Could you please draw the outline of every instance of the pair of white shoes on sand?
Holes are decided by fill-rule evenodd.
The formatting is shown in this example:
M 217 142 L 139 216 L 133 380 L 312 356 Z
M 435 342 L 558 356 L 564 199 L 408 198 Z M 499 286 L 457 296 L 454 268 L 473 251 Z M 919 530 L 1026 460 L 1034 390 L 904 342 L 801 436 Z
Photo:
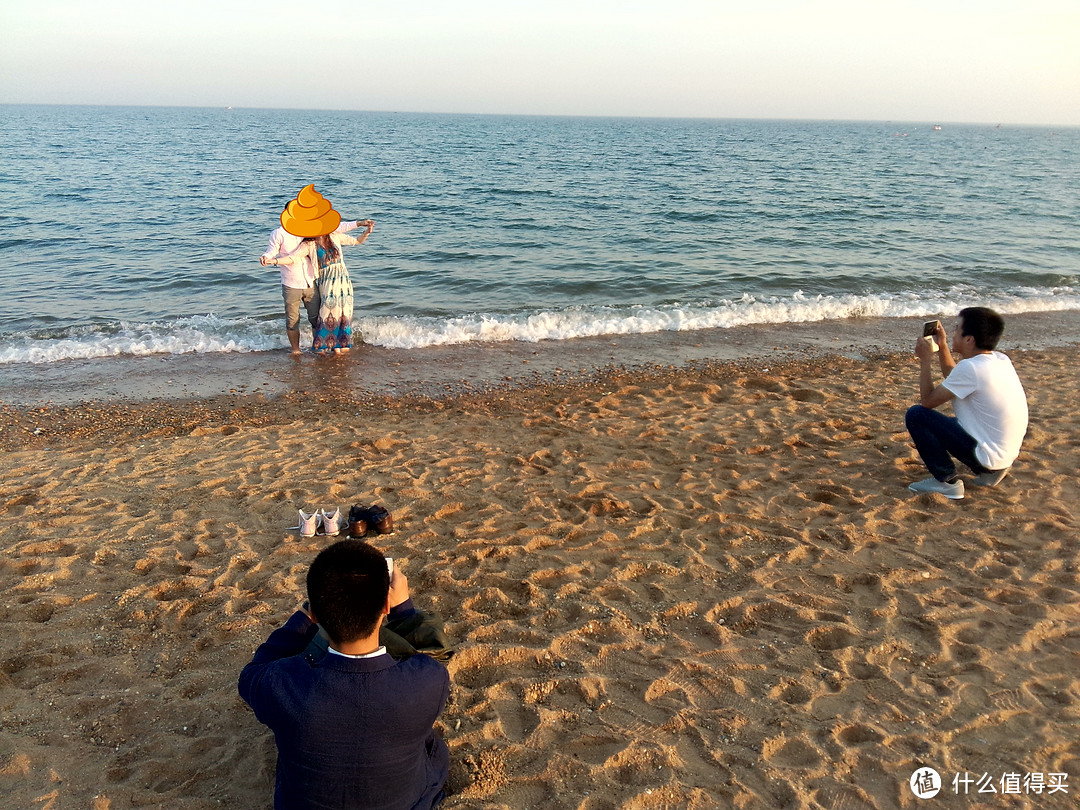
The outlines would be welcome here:
M 312 513 L 306 513 L 299 509 L 299 529 L 301 536 L 308 537 L 317 535 L 337 536 L 345 525 L 345 519 L 341 516 L 340 509 L 335 508 L 331 514 L 325 510 L 319 509 Z

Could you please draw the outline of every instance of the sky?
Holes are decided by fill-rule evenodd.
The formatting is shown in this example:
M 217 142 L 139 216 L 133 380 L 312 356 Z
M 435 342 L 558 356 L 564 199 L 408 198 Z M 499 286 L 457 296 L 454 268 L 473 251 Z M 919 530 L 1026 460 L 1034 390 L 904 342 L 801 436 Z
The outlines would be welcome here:
M 134 4 L 126 0 L 0 0 L 0 103 L 21 103 L 248 107 L 510 114 L 956 122 L 1080 126 L 1080 0 L 651 0 L 412 0 L 400 3 L 213 0 Z

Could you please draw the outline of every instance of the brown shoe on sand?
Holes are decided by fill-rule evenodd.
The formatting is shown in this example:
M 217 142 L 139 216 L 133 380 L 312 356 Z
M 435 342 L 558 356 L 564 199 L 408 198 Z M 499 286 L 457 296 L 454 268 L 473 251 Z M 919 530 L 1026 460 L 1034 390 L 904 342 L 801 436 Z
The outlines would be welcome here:
M 376 504 L 369 509 L 368 521 L 378 534 L 383 535 L 390 534 L 394 532 L 392 517 L 389 511 L 380 505 Z
M 353 505 L 350 509 L 348 520 L 348 536 L 351 538 L 362 538 L 366 536 L 368 529 L 367 516 L 368 512 L 367 508 L 357 505 Z

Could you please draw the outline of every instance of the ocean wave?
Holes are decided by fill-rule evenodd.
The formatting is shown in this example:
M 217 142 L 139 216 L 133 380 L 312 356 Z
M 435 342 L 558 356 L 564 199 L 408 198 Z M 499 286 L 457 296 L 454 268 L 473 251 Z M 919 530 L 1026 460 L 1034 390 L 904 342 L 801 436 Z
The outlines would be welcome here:
M 365 316 L 359 311 L 353 327 L 369 345 L 395 349 L 412 349 L 482 342 L 528 342 L 673 331 L 688 331 L 776 323 L 800 323 L 857 318 L 894 318 L 950 315 L 965 306 L 987 305 L 1004 314 L 1044 311 L 1080 310 L 1080 289 L 1073 287 L 1047 289 L 1025 288 L 990 294 L 960 284 L 946 291 L 916 293 L 827 295 L 798 292 L 788 297 L 744 296 L 738 299 L 690 304 L 573 307 L 560 310 L 496 314 L 470 313 L 451 317 L 407 316 Z M 224 318 L 210 315 L 145 323 L 124 322 L 73 329 L 44 331 L 26 335 L 0 335 L 0 364 L 39 363 L 131 355 L 248 352 L 281 349 L 288 346 L 279 319 Z
M 950 314 L 965 306 L 991 306 L 1003 314 L 1080 309 L 1080 290 L 1065 288 L 1058 290 L 1025 290 L 989 297 L 974 290 L 958 287 L 935 294 L 808 295 L 799 291 L 788 298 L 744 296 L 738 300 L 686 305 L 611 307 L 575 307 L 562 310 L 502 315 L 471 314 L 450 318 L 396 317 L 362 317 L 357 323 L 367 343 L 390 348 L 411 349 L 478 342 L 565 340 L 574 338 L 647 333 L 665 331 L 686 331 L 777 323 L 799 323 L 869 317 L 896 318 Z
M 58 330 L 47 330 L 29 334 L 0 336 L 0 364 L 23 363 L 40 364 L 66 360 L 90 359 L 110 357 L 167 354 L 247 352 L 268 350 L 287 345 L 278 319 L 272 323 L 245 318 L 227 319 L 206 315 L 173 320 L 144 323 L 123 322 Z

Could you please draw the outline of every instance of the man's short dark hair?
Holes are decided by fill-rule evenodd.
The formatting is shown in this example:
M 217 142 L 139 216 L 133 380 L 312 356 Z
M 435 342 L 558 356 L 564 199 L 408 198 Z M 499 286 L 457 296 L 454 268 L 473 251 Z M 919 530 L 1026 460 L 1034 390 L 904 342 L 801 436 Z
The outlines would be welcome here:
M 983 351 L 991 351 L 995 349 L 1004 329 L 1004 319 L 993 310 L 985 307 L 970 307 L 962 309 L 959 313 L 961 324 L 961 335 L 973 337 L 977 348 Z
M 390 577 L 385 558 L 380 551 L 362 540 L 341 540 L 318 553 L 309 569 L 306 582 L 311 609 L 315 618 L 334 642 L 347 643 L 369 636 L 377 627 L 386 605 L 390 582 Z

